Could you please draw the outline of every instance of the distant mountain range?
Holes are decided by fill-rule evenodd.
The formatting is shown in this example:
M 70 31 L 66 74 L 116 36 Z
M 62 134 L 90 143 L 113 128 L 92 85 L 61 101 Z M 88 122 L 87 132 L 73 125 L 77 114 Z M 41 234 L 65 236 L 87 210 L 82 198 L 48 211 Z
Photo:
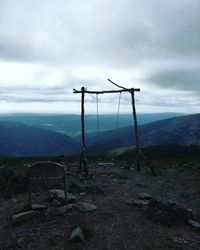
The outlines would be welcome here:
M 70 155 L 79 155 L 80 151 L 80 137 L 71 137 L 52 131 L 22 124 L 17 122 L 4 121 L 0 121 L 0 156 L 47 156 Z M 199 114 L 170 118 L 139 126 L 139 130 L 140 146 L 166 145 L 166 144 L 189 145 L 193 144 L 200 145 L 200 114 Z M 118 148 L 135 146 L 134 129 L 131 125 L 127 127 L 121 128 L 101 132 L 89 133 L 86 134 L 86 143 L 88 151 L 99 152 L 99 151 L 104 152 Z
M 80 121 L 80 115 L 71 115 L 36 114 L 2 114 L 0 117 L 0 121 L 10 121 L 22 123 L 27 125 L 45 129 L 52 131 L 58 132 L 70 136 L 75 136 L 80 135 L 81 131 L 80 126 L 81 128 Z M 133 119 L 132 114 L 120 114 L 118 120 L 116 115 L 112 114 L 108 115 L 102 115 L 100 114 L 98 118 L 99 122 L 99 128 L 98 126 L 99 131 L 104 131 L 124 127 L 133 125 Z M 173 117 L 183 116 L 185 114 L 179 113 L 154 113 L 142 114 L 142 113 L 137 115 L 138 119 L 138 124 L 144 124 Z M 96 132 L 97 130 L 97 115 L 85 115 L 85 128 L 87 133 Z
M 0 157 L 10 156 L 14 157 L 15 156 L 49 156 L 68 155 L 72 155 L 77 145 L 73 139 L 67 136 L 63 135 L 59 133 L 53 132 L 43 129 L 33 127 L 18 123 L 14 122 L 10 122 L 0 121 Z
M 140 145 L 144 146 L 168 144 L 187 145 L 193 144 L 200 145 L 200 114 L 193 114 L 195 115 L 190 115 L 179 117 L 172 118 L 159 121 L 139 126 L 139 131 Z M 119 147 L 126 147 L 135 145 L 135 141 L 134 128 L 129 126 L 130 127 L 121 128 L 109 131 L 97 133 L 89 134 L 87 136 L 87 143 L 88 147 L 92 148 L 113 149 Z

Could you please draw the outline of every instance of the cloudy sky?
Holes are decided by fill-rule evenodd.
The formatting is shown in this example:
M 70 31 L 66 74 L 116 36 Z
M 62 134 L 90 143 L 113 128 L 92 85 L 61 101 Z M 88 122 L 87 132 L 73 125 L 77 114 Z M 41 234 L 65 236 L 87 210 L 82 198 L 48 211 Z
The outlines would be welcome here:
M 142 92 L 136 93 L 136 103 L 138 112 L 182 112 L 193 113 L 200 112 L 200 0 L 194 0 L 139 0 L 34 0 L 0 0 L 0 113 L 11 112 L 33 112 L 80 113 L 80 94 L 73 94 L 73 88 L 80 89 L 83 85 L 89 90 L 102 90 L 117 89 L 107 81 L 108 77 L 115 82 L 126 87 L 140 88 Z M 117 112 L 118 94 L 99 96 L 99 111 L 103 113 Z M 131 111 L 130 94 L 122 94 L 120 111 L 127 113 Z M 95 100 L 96 96 L 86 95 L 86 112 L 91 113 L 96 111 Z

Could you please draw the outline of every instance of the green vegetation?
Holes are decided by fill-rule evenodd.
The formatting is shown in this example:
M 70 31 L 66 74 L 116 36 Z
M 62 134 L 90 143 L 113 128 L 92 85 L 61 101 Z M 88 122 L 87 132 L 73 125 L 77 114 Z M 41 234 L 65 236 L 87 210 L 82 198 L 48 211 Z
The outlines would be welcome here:
M 169 145 L 163 145 L 159 146 L 154 146 L 143 148 L 141 149 L 144 154 L 147 158 L 150 161 L 156 166 L 160 168 L 167 166 L 174 165 L 178 167 L 189 168 L 198 164 L 200 164 L 200 146 L 191 146 Z M 74 168 L 74 167 L 78 169 L 79 165 L 79 157 L 68 157 L 61 156 L 57 157 L 18 157 L 0 158 L 0 167 L 5 166 L 15 170 L 18 173 L 25 173 L 25 172 L 30 164 L 41 161 L 54 161 L 64 165 L 68 168 Z M 134 161 L 134 148 L 121 148 L 108 152 L 102 156 L 100 155 L 88 155 L 88 160 L 89 164 L 91 163 L 106 162 L 112 162 L 116 164 L 116 166 L 121 164 L 121 166 L 129 164 Z
M 69 165 L 69 164 L 77 162 L 77 158 L 73 157 L 69 157 L 58 156 L 54 157 L 12 157 L 0 158 L 0 167 L 8 167 L 12 169 L 18 174 L 22 174 L 26 173 L 27 170 L 30 165 L 36 162 L 45 161 L 52 161 L 57 162 L 61 164 L 66 166 L 68 169 Z

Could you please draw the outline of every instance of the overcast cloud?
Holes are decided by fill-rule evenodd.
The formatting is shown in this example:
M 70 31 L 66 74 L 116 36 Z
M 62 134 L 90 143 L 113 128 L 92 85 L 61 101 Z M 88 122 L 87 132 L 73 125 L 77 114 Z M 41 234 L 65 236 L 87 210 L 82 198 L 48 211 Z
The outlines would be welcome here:
M 200 17 L 199 13 L 200 5 L 200 0 L 178 0 L 174 1 L 150 0 L 83 0 L 44 0 L 40 1 L 24 0 L 0 0 L 0 112 L 37 112 L 80 113 L 80 96 L 72 94 L 73 88 L 80 89 L 82 85 L 92 90 L 115 89 L 107 80 L 107 77 L 126 87 L 141 87 L 141 92 L 136 94 L 137 108 L 138 112 L 199 112 L 200 104 Z M 105 95 L 99 97 L 101 113 L 117 111 L 118 95 Z M 130 112 L 130 95 L 123 94 L 121 112 Z M 87 96 L 87 112 L 95 112 L 95 96 Z M 114 103 L 111 109 L 110 102 Z

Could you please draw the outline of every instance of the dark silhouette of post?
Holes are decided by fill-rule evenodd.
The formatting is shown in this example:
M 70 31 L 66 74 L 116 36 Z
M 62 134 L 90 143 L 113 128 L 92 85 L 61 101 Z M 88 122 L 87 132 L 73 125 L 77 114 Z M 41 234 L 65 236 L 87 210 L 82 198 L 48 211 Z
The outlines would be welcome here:
M 141 170 L 140 161 L 140 157 L 139 142 L 138 127 L 137 122 L 137 118 L 135 104 L 134 89 L 133 89 L 129 92 L 131 93 L 132 105 L 133 114 L 134 126 L 135 139 L 136 145 L 136 161 L 137 171 L 140 171 Z
M 83 86 L 81 89 L 81 125 L 82 141 L 81 153 L 80 160 L 80 170 L 83 170 L 87 177 L 89 173 L 88 172 L 88 166 L 87 161 L 86 150 L 85 133 L 85 123 L 84 116 L 85 112 L 84 107 L 85 91 L 85 89 Z

